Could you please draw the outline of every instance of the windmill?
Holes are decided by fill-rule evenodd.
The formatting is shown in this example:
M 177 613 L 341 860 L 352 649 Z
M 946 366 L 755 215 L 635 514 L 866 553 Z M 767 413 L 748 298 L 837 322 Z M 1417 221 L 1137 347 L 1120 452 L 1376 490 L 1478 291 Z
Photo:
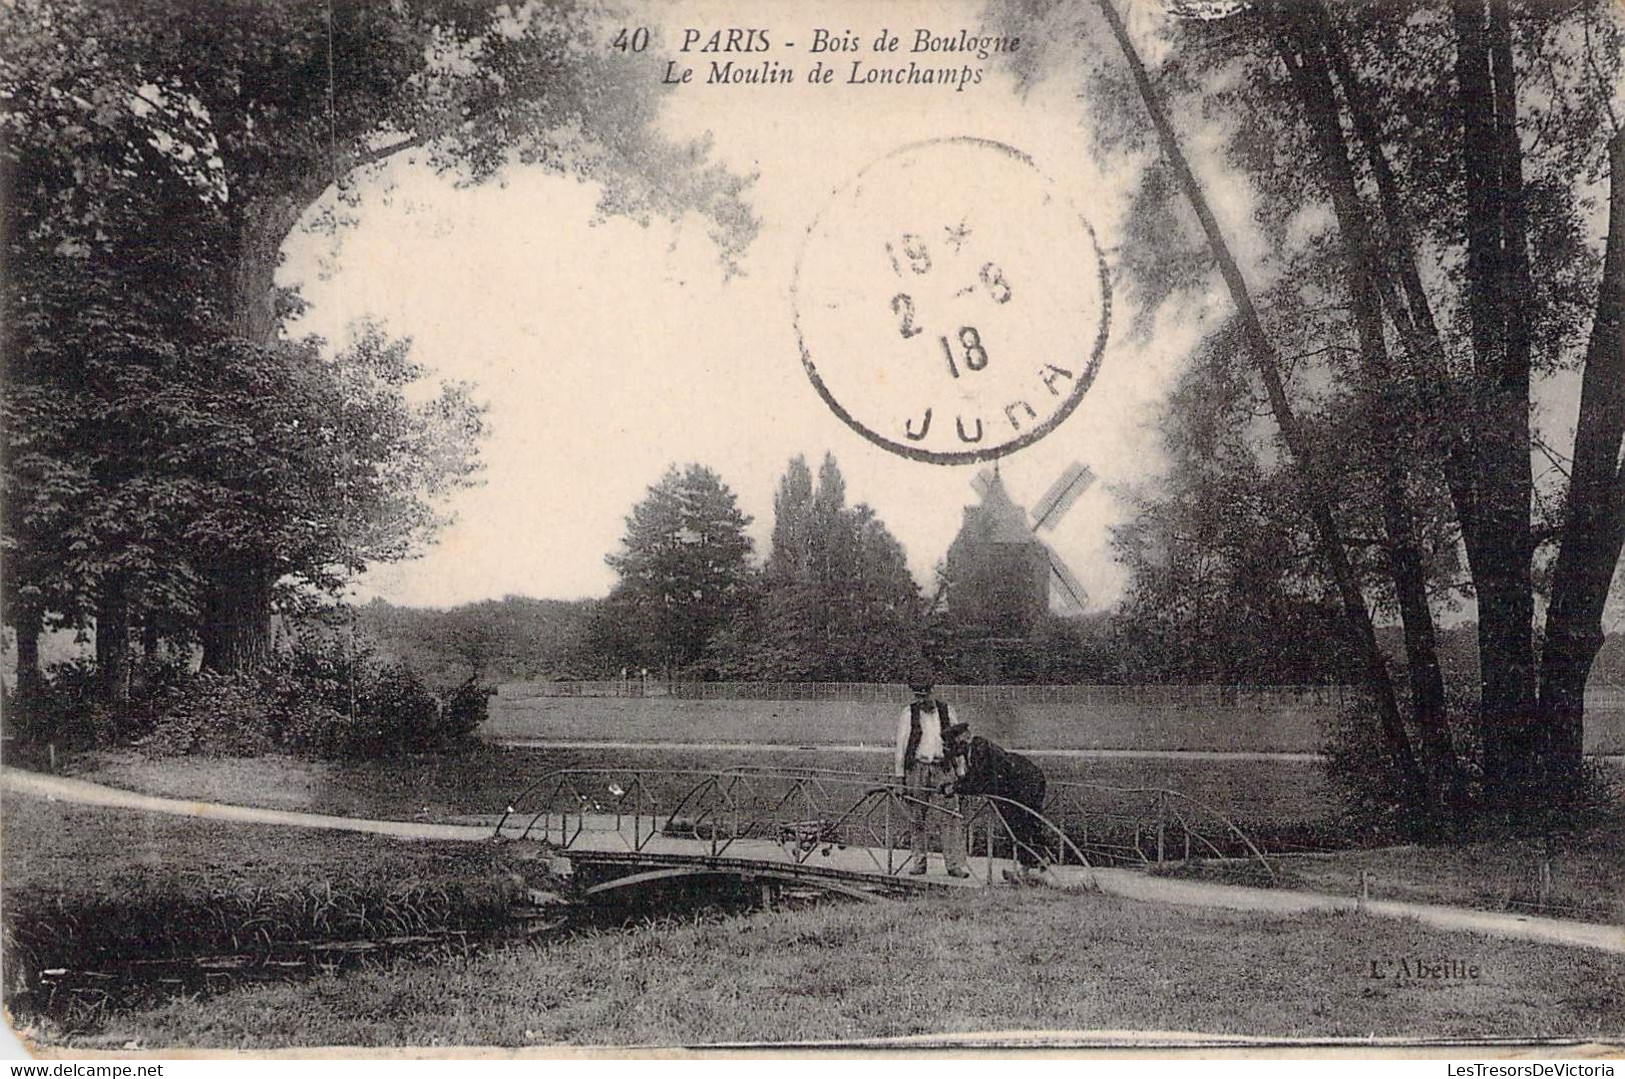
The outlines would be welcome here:
M 1082 614 L 1087 610 L 1088 592 L 1054 549 L 1039 536 L 1039 532 L 1052 532 L 1081 496 L 1094 482 L 1094 474 L 1086 465 L 1075 461 L 1066 468 L 1033 507 L 1026 527 L 1033 538 L 1045 551 L 1048 561 L 1052 591 L 1060 597 L 1063 608 L 1069 613 Z M 1002 491 L 997 462 L 992 469 L 984 469 L 972 480 L 972 487 L 985 502 L 996 489 Z

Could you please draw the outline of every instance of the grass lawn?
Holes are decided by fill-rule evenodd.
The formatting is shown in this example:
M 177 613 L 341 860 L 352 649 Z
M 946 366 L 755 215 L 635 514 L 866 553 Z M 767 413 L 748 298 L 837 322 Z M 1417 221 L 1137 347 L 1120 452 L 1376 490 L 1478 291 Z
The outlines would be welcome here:
M 1346 895 L 1358 894 L 1360 873 L 1365 870 L 1371 897 L 1442 903 L 1492 910 L 1509 910 L 1625 925 L 1625 812 L 1614 820 L 1555 844 L 1550 851 L 1550 889 L 1545 905 L 1539 903 L 1539 842 L 1510 840 L 1472 843 L 1459 846 L 1404 846 L 1289 857 L 1280 862 L 1297 887 Z
M 512 740 L 738 743 L 801 745 L 889 745 L 899 704 L 878 702 L 555 697 L 527 696 L 524 683 L 502 687 L 480 732 L 486 738 Z M 954 703 L 955 710 L 977 732 L 1013 749 L 1103 749 L 1319 752 L 1337 713 L 1333 705 L 1250 702 L 1234 706 L 1167 707 L 1131 702 L 1135 688 L 1122 686 L 1123 703 L 1077 704 Z M 1584 744 L 1589 753 L 1625 753 L 1625 710 L 1588 709 Z
M 890 745 L 901 702 L 726 700 L 697 701 L 668 698 L 560 698 L 518 695 L 508 687 L 491 701 L 491 716 L 479 731 L 484 738 L 514 740 L 753 743 L 793 745 Z M 1335 716 L 1334 706 L 1290 705 L 1172 708 L 1127 703 L 1094 705 L 954 702 L 954 711 L 976 731 L 1010 748 L 1088 749 L 1225 750 L 1312 752 L 1319 749 L 1325 727 Z
M 745 766 L 792 766 L 881 771 L 890 767 L 888 752 L 639 750 L 527 750 L 480 745 L 467 754 L 338 765 L 281 756 L 246 760 L 190 758 L 152 762 L 129 752 L 93 754 L 74 759 L 69 770 L 83 778 L 153 794 L 345 815 L 441 821 L 491 820 L 525 784 L 554 768 L 589 767 L 700 769 Z M 1345 839 L 1335 804 L 1316 764 L 1310 762 L 1049 757 L 1041 759 L 1052 783 L 1071 781 L 1117 786 L 1162 785 L 1187 792 L 1231 816 L 1274 853 L 1290 851 L 1301 838 L 1329 844 Z M 1537 894 L 1536 859 L 1529 845 L 1511 841 L 1464 846 L 1400 847 L 1285 858 L 1277 862 L 1287 885 L 1344 895 L 1359 894 L 1359 871 L 1365 868 L 1375 897 L 1530 911 Z M 1580 835 L 1553 854 L 1549 916 L 1625 922 L 1625 825 Z M 669 796 L 692 781 L 672 780 Z M 8 826 L 7 849 L 16 848 Z
M 70 1039 L 80 1046 L 268 1048 L 307 1045 L 693 1044 L 741 1041 L 793 1042 L 994 1030 L 1156 1030 L 1305 1037 L 1610 1038 L 1625 1032 L 1625 957 L 1433 931 L 1413 924 L 1343 915 L 1284 918 L 1174 908 L 1041 890 L 998 890 L 883 904 L 835 904 L 799 911 L 680 921 L 622 931 L 600 930 L 551 943 L 453 959 L 431 966 L 404 963 L 294 983 L 255 986 L 107 1016 L 96 1031 Z M 1448 960 L 1479 969 L 1477 980 L 1373 979 L 1370 970 L 1398 971 L 1402 962 Z
M 509 907 L 540 881 L 518 877 L 502 852 L 483 844 L 407 841 L 321 830 L 240 824 L 84 806 L 8 794 L 0 804 L 0 872 L 7 984 L 13 1007 L 41 1008 L 52 987 L 36 979 L 40 972 L 60 967 L 76 972 L 126 971 L 133 961 L 198 955 L 270 957 L 317 942 L 378 940 L 467 930 L 478 933 L 506 924 Z M 14 995 L 22 989 L 35 996 L 19 1001 Z

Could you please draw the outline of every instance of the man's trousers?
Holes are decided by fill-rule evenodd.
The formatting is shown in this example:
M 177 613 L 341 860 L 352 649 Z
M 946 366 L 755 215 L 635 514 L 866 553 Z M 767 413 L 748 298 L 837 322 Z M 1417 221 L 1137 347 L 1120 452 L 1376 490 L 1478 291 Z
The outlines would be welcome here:
M 916 762 L 905 774 L 905 791 L 911 800 L 912 846 L 916 859 L 915 866 L 925 865 L 930 846 L 929 839 L 933 832 L 940 834 L 945 863 L 949 870 L 966 869 L 966 832 L 959 797 L 939 794 L 941 787 L 957 778 L 952 770 L 940 762 Z

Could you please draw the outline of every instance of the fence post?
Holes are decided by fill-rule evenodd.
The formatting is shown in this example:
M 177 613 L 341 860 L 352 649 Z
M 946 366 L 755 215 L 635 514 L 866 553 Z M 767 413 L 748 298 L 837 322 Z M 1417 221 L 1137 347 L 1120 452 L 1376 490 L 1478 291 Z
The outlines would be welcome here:
M 884 839 L 887 855 L 887 867 L 886 871 L 888 875 L 893 875 L 895 871 L 894 866 L 894 843 L 892 838 L 891 819 L 891 807 L 892 795 L 888 792 L 883 795 L 885 806 L 885 812 L 883 822 L 883 829 Z
M 1164 853 L 1166 822 L 1166 794 L 1159 791 L 1157 797 L 1157 833 L 1156 837 L 1157 863 L 1162 864 L 1164 860 Z
M 985 831 L 986 881 L 991 886 L 993 882 L 993 868 L 994 850 L 992 817 L 988 816 L 984 821 Z

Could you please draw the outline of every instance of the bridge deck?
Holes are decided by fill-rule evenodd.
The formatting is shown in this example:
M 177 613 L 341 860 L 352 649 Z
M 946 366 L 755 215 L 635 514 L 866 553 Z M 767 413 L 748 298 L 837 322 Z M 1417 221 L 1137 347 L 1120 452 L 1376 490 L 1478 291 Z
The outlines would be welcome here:
M 570 815 L 566 818 L 552 817 L 545 831 L 539 821 L 528 837 L 558 843 L 566 857 L 592 861 L 595 855 L 614 856 L 603 860 L 657 864 L 711 865 L 734 873 L 758 867 L 792 875 L 866 879 L 904 885 L 912 884 L 975 888 L 1004 883 L 1002 872 L 1015 866 L 1011 859 L 973 855 L 968 858 L 969 878 L 949 877 L 940 852 L 930 855 L 926 875 L 908 874 L 909 850 L 833 844 L 816 844 L 810 849 L 795 841 L 780 842 L 759 838 L 702 838 L 649 832 L 649 818 L 600 814 Z

